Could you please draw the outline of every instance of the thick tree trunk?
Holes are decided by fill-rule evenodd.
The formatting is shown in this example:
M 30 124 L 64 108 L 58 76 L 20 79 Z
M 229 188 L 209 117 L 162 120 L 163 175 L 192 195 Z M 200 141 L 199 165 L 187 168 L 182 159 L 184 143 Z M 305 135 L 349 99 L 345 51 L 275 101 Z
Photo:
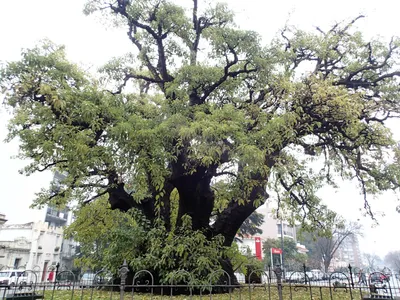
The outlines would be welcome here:
M 231 285 L 235 285 L 239 284 L 236 277 L 234 273 L 233 266 L 230 260 L 226 258 L 225 259 L 221 259 L 220 261 L 222 268 L 229 276 L 230 282 Z M 229 284 L 229 282 L 227 281 L 225 276 L 222 276 L 220 280 L 221 281 L 220 284 L 224 284 L 225 279 L 226 281 L 226 283 Z
M 192 220 L 192 226 L 193 230 L 205 230 L 209 228 L 210 217 L 214 206 L 214 194 L 210 186 L 212 176 L 207 173 L 207 169 L 203 167 L 198 169 L 194 174 L 182 176 L 177 180 L 174 183 L 179 193 L 179 207 L 177 219 L 177 225 L 180 226 L 182 217 L 186 214 L 190 216 Z
M 225 210 L 218 216 L 216 221 L 213 225 L 213 233 L 216 235 L 221 234 L 225 237 L 224 245 L 229 246 L 231 245 L 239 229 L 242 224 L 258 207 L 254 205 L 254 201 L 261 196 L 263 199 L 262 203 L 268 198 L 268 194 L 266 193 L 264 185 L 260 185 L 253 188 L 249 198 L 248 202 L 244 204 L 240 204 L 237 202 L 231 202 Z

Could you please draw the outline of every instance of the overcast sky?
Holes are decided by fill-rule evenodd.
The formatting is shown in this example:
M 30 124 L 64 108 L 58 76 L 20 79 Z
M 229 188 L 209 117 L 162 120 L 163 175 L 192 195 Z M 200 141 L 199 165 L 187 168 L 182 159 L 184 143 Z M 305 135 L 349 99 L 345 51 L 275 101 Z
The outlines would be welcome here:
M 2 0 L 0 4 L 0 61 L 17 60 L 22 48 L 32 47 L 39 39 L 48 38 L 57 43 L 66 45 L 68 57 L 72 60 L 93 69 L 104 63 L 113 56 L 121 55 L 133 49 L 124 30 L 105 28 L 94 18 L 83 16 L 82 9 L 84 1 L 74 0 L 30 0 L 8 1 Z M 399 7 L 394 0 L 368 1 L 356 1 L 340 0 L 332 1 L 308 0 L 299 1 L 295 0 L 274 1 L 260 0 L 230 0 L 228 3 L 237 15 L 237 21 L 242 28 L 255 30 L 261 33 L 266 43 L 286 22 L 310 31 L 316 26 L 326 28 L 335 21 L 352 18 L 362 13 L 368 17 L 357 23 L 359 28 L 367 37 L 380 36 L 387 40 L 394 35 L 399 36 L 398 11 Z M 394 233 L 400 227 L 399 214 L 394 211 L 398 203 L 395 195 L 389 193 L 382 195 L 373 201 L 373 207 L 384 215 L 379 218 L 380 225 L 372 228 L 370 219 L 362 217 L 363 200 L 354 183 L 347 182 L 337 191 L 326 188 L 319 193 L 331 207 L 348 219 L 359 220 L 364 225 L 365 237 L 360 240 L 362 251 L 373 253 L 383 256 L 390 250 L 400 250 L 400 241 Z M 0 107 L 0 192 L 0 212 L 5 213 L 10 223 L 27 222 L 38 218 L 38 213 L 28 209 L 36 192 L 48 185 L 52 177 L 50 173 L 36 174 L 26 178 L 17 171 L 24 166 L 27 162 L 10 158 L 18 153 L 18 140 L 7 144 L 2 142 L 6 136 L 7 113 Z M 400 140 L 400 124 L 391 124 L 396 136 Z

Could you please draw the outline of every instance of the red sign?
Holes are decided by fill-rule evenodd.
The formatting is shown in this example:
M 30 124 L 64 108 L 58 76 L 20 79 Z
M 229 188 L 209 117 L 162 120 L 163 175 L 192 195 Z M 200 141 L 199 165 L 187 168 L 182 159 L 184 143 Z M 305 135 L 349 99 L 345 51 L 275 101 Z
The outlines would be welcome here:
M 273 254 L 282 254 L 282 250 L 279 248 L 271 248 L 272 255 Z
M 262 260 L 261 238 L 259 237 L 255 237 L 255 252 L 257 259 Z

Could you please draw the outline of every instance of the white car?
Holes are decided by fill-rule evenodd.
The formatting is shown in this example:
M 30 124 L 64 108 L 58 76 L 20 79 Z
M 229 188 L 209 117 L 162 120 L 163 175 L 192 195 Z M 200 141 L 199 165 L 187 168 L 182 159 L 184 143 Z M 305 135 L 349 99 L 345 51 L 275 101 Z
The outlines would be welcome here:
M 25 271 L 21 270 L 3 270 L 1 271 L 0 272 L 0 286 L 13 287 L 17 285 L 19 286 L 22 285 L 26 285 L 28 280 Z
M 305 277 L 303 272 L 287 272 L 285 278 L 286 282 L 296 283 L 300 283 L 305 282 Z
M 323 280 L 326 276 L 321 270 L 317 269 L 314 269 L 309 272 L 312 274 L 312 280 L 317 281 Z

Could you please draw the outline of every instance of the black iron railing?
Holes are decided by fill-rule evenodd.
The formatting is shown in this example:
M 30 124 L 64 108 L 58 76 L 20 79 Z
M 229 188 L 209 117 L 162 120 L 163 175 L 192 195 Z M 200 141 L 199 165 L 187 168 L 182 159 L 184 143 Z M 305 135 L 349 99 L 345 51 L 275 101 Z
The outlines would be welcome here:
M 300 271 L 284 271 L 280 268 L 261 270 L 254 270 L 249 274 L 232 278 L 225 271 L 217 271 L 210 273 L 208 283 L 199 285 L 191 273 L 184 270 L 176 270 L 167 284 L 159 284 L 155 282 L 153 274 L 147 270 L 141 270 L 131 275 L 126 261 L 120 268 L 118 274 L 111 274 L 103 270 L 98 272 L 85 272 L 81 274 L 67 270 L 62 270 L 55 272 L 51 269 L 44 271 L 26 270 L 18 277 L 0 283 L 0 299 L 79 299 L 83 300 L 106 299 L 206 299 L 255 299 L 281 300 L 286 299 L 294 300 L 301 299 L 338 299 L 342 300 L 351 299 L 400 299 L 400 275 L 392 273 L 373 272 L 365 273 L 359 271 L 355 273 L 351 266 L 341 272 L 326 273 L 309 271 L 305 267 Z

